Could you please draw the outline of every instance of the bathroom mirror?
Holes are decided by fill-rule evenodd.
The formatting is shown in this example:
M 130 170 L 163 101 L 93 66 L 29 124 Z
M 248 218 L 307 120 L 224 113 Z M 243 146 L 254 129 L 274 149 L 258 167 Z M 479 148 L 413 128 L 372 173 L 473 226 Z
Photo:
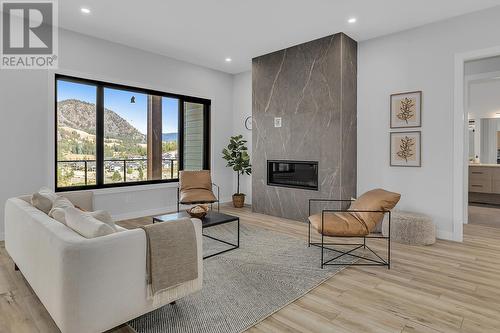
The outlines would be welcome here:
M 480 119 L 469 119 L 469 159 L 471 162 L 485 164 L 500 164 L 500 118 L 482 118 Z

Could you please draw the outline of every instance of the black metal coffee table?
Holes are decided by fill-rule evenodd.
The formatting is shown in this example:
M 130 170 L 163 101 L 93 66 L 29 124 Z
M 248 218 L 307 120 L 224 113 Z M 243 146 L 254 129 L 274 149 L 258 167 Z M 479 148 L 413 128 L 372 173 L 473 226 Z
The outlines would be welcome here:
M 211 239 L 216 241 L 230 246 L 230 248 L 202 257 L 205 259 L 230 251 L 239 248 L 240 238 L 240 221 L 239 217 L 221 213 L 214 211 L 209 211 L 205 217 L 201 219 L 202 223 L 202 229 L 204 229 L 215 226 L 232 222 L 237 222 L 237 243 L 235 244 L 231 242 L 213 237 L 204 233 L 203 232 L 203 236 Z M 191 217 L 187 212 L 183 211 L 183 212 L 174 213 L 158 216 L 153 217 L 153 223 L 162 222 L 170 222 L 176 220 L 180 218 Z

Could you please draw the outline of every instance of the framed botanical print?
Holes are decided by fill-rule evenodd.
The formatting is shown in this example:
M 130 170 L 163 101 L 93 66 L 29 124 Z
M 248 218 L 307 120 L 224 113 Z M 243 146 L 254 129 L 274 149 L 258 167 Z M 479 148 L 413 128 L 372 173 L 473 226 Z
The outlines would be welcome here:
M 421 131 L 415 131 L 413 132 L 394 132 L 390 133 L 390 166 L 413 167 L 421 167 Z
M 421 126 L 422 96 L 422 91 L 415 91 L 413 92 L 409 92 L 396 94 L 392 94 L 390 98 L 390 128 L 406 128 L 419 127 Z

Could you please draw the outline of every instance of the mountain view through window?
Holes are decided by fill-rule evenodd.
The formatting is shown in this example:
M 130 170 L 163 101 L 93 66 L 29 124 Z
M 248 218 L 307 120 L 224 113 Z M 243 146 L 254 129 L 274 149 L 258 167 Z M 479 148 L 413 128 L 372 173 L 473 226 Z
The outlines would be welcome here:
M 57 183 L 59 187 L 89 185 L 96 184 L 96 87 L 94 86 L 63 81 L 57 81 L 58 98 L 57 103 Z
M 89 186 L 98 185 L 100 176 L 102 184 L 119 184 L 178 179 L 179 166 L 179 118 L 181 101 L 176 98 L 152 95 L 139 91 L 102 87 L 100 91 L 102 95 L 100 105 L 99 100 L 99 86 L 59 79 L 57 85 L 57 188 Z M 99 158 L 99 149 L 102 150 L 102 162 Z M 97 111 L 101 104 L 102 114 Z M 99 127 L 100 121 L 102 125 L 101 133 Z

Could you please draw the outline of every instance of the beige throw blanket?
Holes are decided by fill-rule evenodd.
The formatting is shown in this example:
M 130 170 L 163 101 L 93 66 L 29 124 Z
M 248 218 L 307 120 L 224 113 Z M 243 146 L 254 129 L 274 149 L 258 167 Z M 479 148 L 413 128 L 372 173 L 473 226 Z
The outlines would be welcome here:
M 186 282 L 194 280 L 198 277 L 198 261 L 196 235 L 193 223 L 190 218 L 183 218 L 175 221 L 163 222 L 147 225 L 142 227 L 146 233 L 147 243 L 147 267 L 149 296 L 155 298 L 161 294 L 162 292 Z

